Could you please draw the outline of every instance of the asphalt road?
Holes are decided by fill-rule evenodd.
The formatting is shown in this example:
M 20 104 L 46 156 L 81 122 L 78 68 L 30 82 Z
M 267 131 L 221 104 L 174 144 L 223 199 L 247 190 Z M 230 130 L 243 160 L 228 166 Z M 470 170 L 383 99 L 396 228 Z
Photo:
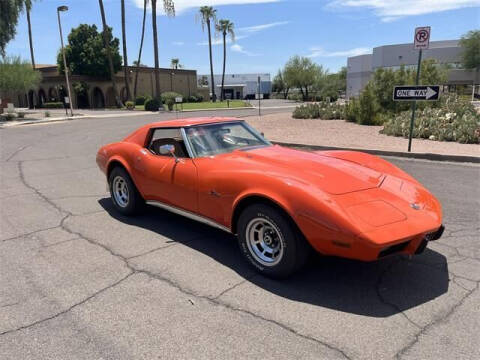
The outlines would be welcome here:
M 234 238 L 222 232 L 154 208 L 138 218 L 122 218 L 113 209 L 106 190 L 104 177 L 96 167 L 94 154 L 102 144 L 119 140 L 140 125 L 154 120 L 157 116 L 152 116 L 76 120 L 62 123 L 16 127 L 0 130 L 1 155 L 0 224 L 0 359 L 148 359 L 158 358 L 219 359 L 247 358 L 268 359 L 391 359 L 480 359 L 480 243 L 480 166 L 397 159 L 390 160 L 416 177 L 438 196 L 444 207 L 446 234 L 423 254 L 414 258 L 396 257 L 373 263 L 364 263 L 334 258 L 315 258 L 304 271 L 285 281 L 273 281 L 254 274 L 242 260 Z M 243 112 L 228 112 L 235 116 Z

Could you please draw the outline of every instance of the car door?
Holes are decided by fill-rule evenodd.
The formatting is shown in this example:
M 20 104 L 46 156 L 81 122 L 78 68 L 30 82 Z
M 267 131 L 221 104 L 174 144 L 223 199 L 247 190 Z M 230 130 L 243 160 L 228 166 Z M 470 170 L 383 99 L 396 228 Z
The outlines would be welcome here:
M 160 128 L 154 130 L 150 141 L 141 158 L 142 165 L 143 191 L 145 197 L 147 201 L 156 201 L 192 212 L 197 212 L 198 208 L 197 191 L 197 170 L 195 164 L 189 156 L 183 144 L 183 140 L 181 136 L 180 129 L 164 129 Z M 161 155 L 159 151 L 159 146 L 173 144 L 176 148 L 175 153 L 175 157 L 170 154 L 166 155 Z

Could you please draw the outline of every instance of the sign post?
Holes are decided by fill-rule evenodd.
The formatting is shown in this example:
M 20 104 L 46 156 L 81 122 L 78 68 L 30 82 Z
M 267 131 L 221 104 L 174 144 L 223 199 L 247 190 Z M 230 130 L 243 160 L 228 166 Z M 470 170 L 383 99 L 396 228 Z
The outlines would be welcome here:
M 261 79 L 259 75 L 258 78 L 258 103 L 259 117 L 261 117 L 261 98 L 260 94 L 261 90 Z
M 420 75 L 421 70 L 422 50 L 429 48 L 430 32 L 431 28 L 429 27 L 419 27 L 415 29 L 414 42 L 414 49 L 418 49 L 419 51 L 416 79 L 416 84 L 418 87 Z M 412 113 L 410 127 L 408 148 L 408 152 L 411 152 L 411 147 L 415 117 L 416 105 L 416 100 L 413 100 L 412 107 Z

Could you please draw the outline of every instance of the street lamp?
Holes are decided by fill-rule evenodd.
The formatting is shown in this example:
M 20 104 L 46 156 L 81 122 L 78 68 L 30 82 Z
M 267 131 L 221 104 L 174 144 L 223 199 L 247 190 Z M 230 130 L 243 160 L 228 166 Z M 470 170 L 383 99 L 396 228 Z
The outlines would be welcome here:
M 73 115 L 73 109 L 71 93 L 69 80 L 68 73 L 68 68 L 67 66 L 65 53 L 63 41 L 63 37 L 61 24 L 60 17 L 60 12 L 63 12 L 68 11 L 68 6 L 62 5 L 64 6 L 61 6 L 57 7 L 57 13 L 59 28 L 62 52 L 64 65 L 64 69 L 66 80 L 66 81 L 69 103 L 71 114 L 72 117 Z

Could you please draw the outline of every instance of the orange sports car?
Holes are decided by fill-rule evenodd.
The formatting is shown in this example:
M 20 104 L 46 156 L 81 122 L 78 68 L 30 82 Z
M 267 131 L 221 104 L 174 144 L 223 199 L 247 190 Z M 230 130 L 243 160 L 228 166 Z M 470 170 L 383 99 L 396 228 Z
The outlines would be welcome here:
M 307 152 L 273 145 L 243 120 L 228 118 L 194 118 L 160 122 L 143 126 L 122 141 L 104 146 L 98 151 L 96 162 L 106 176 L 114 206 L 122 214 L 133 215 L 148 204 L 177 213 L 237 235 L 241 251 L 249 263 L 262 274 L 273 277 L 286 277 L 303 265 L 312 249 L 322 254 L 371 261 L 395 254 L 420 254 L 429 241 L 438 239 L 443 233 L 441 205 L 433 195 L 411 176 L 385 160 L 365 153 L 349 151 L 327 151 Z

